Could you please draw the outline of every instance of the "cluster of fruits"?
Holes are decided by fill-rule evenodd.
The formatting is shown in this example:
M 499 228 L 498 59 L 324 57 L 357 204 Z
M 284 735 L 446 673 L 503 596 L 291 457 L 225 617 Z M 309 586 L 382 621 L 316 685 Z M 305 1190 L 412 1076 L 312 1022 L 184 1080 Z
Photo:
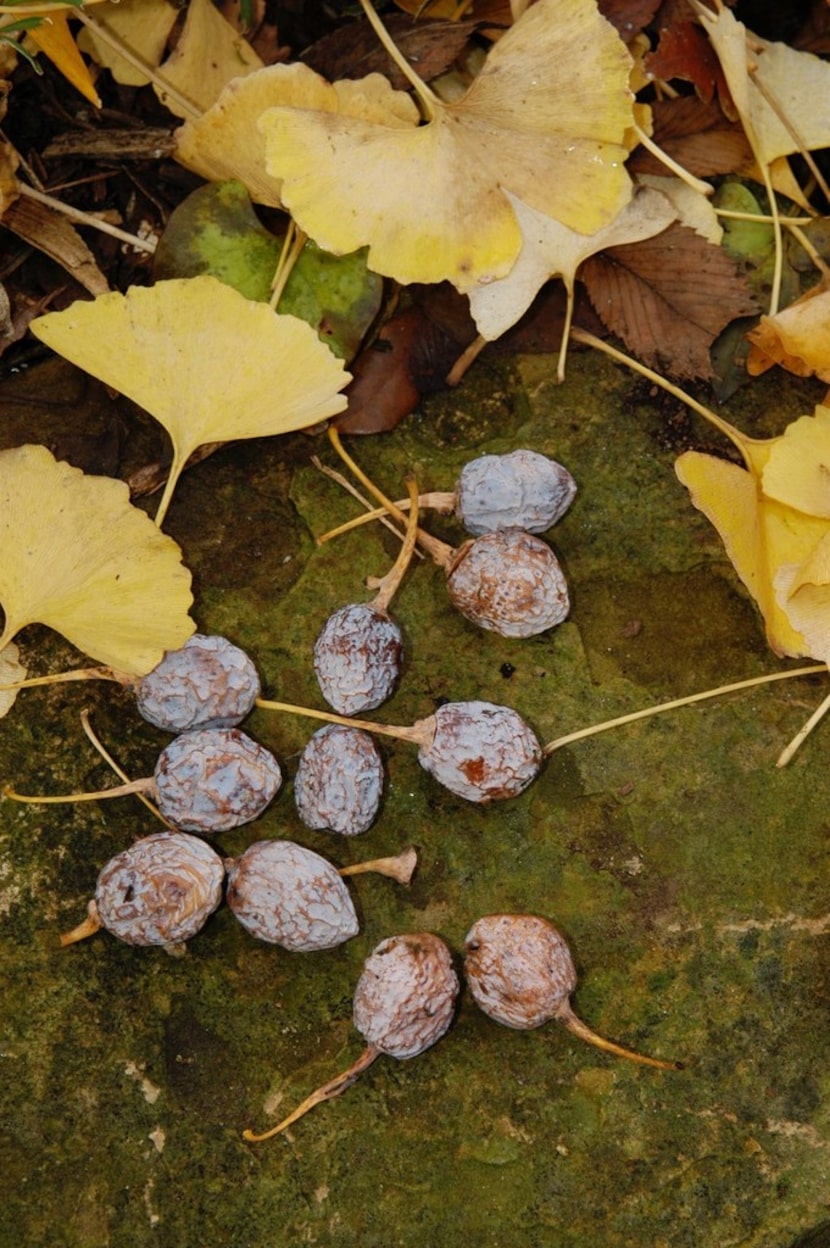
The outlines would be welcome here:
M 385 579 L 374 602 L 342 607 L 327 619 L 314 647 L 314 671 L 331 713 L 264 700 L 256 668 L 246 654 L 224 638 L 197 634 L 144 677 L 130 683 L 143 718 L 176 736 L 160 754 L 152 776 L 79 799 L 140 792 L 154 801 L 169 830 L 143 838 L 108 862 L 100 872 L 87 919 L 61 939 L 68 945 L 102 928 L 130 944 L 178 947 L 198 933 L 223 898 L 250 935 L 293 951 L 327 950 L 355 936 L 360 925 L 343 875 L 374 869 L 407 884 L 415 864 L 415 851 L 338 871 L 325 857 L 286 840 L 258 840 L 236 859 L 225 860 L 200 837 L 238 827 L 259 817 L 283 784 L 277 759 L 237 727 L 255 706 L 302 713 L 331 721 L 311 736 L 300 758 L 293 786 L 297 810 L 305 826 L 350 836 L 365 833 L 377 816 L 384 782 L 383 764 L 372 733 L 388 734 L 416 745 L 422 767 L 455 795 L 479 803 L 517 796 L 535 779 L 546 752 L 517 711 L 484 701 L 450 702 L 408 727 L 345 718 L 378 707 L 391 695 L 400 675 L 403 640 L 388 605 L 416 541 L 444 567 L 451 599 L 468 619 L 510 637 L 532 636 L 562 621 L 570 608 L 564 575 L 549 545 L 538 537 L 560 518 L 574 497 L 576 484 L 563 466 L 530 450 L 483 456 L 466 466 L 452 495 L 430 496 L 430 504 L 453 509 L 474 536 L 454 550 L 418 528 L 419 501 L 412 487 L 406 537 L 395 576 Z M 253 1140 L 278 1134 L 314 1105 L 343 1091 L 381 1052 L 400 1059 L 415 1056 L 440 1038 L 451 1024 L 459 985 L 446 944 L 430 932 L 385 939 L 367 959 L 354 996 L 354 1022 L 368 1046 L 355 1065 L 314 1093 L 289 1118 Z M 648 1065 L 674 1069 L 675 1064 L 644 1057 L 601 1039 L 575 1017 L 568 1001 L 577 981 L 572 958 L 562 936 L 548 920 L 529 915 L 491 915 L 476 921 L 466 940 L 465 972 L 474 1000 L 489 1016 L 512 1028 L 533 1028 L 554 1017 L 591 1043 Z M 6 790 L 21 801 L 66 800 L 28 797 Z M 385 501 L 386 508 L 403 519 L 399 506 Z

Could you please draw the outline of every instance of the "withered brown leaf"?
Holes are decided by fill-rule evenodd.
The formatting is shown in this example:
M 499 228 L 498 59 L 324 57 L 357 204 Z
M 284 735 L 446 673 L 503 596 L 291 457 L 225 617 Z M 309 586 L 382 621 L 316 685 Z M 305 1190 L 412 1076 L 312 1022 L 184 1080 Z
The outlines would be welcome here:
M 734 319 L 757 312 L 758 305 L 745 279 L 740 275 L 733 261 L 718 247 L 711 244 L 686 227 L 674 224 L 657 236 L 639 243 L 612 248 L 586 261 L 580 273 L 592 302 L 605 324 L 637 358 L 678 378 L 710 378 L 713 372 L 708 352 L 716 336 Z

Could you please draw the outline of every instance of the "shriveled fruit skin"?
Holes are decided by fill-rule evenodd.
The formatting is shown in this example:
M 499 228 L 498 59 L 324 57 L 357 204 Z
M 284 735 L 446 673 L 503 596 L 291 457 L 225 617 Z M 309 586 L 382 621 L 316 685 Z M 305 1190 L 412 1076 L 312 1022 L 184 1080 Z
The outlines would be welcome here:
M 378 706 L 391 696 L 400 673 L 403 645 L 402 634 L 397 624 L 388 616 L 369 604 L 352 604 L 336 610 L 327 620 L 317 639 L 314 649 L 314 669 L 323 696 L 333 709 L 343 715 L 352 715 Z
M 474 999 L 483 1012 L 496 1021 L 514 1029 L 533 1029 L 556 1017 L 562 1008 L 566 1007 L 577 982 L 576 971 L 568 945 L 553 924 L 541 917 L 530 915 L 497 914 L 481 918 L 473 925 L 466 938 L 465 974 Z
M 452 792 L 472 802 L 483 803 L 517 796 L 533 781 L 540 769 L 543 757 L 542 748 L 534 733 L 518 713 L 510 708 L 483 701 L 445 703 L 433 715 L 435 729 L 431 742 L 420 748 L 418 756 L 421 766 Z
M 529 449 L 518 449 L 505 455 L 483 455 L 467 463 L 462 470 L 457 485 L 456 513 L 468 532 L 477 535 L 506 528 L 517 527 L 534 534 L 544 532 L 562 517 L 574 499 L 577 489 L 576 482 L 568 470 L 555 460 Z
M 281 768 L 271 753 L 237 728 L 225 729 L 205 729 L 182 734 L 173 740 L 160 754 L 154 773 L 159 809 L 176 826 L 185 830 L 207 833 L 236 828 L 258 817 L 275 796 L 282 782 Z
M 359 924 L 353 903 L 342 877 L 325 858 L 292 842 L 273 840 L 253 843 L 238 859 L 227 861 L 228 881 L 226 896 L 229 907 L 252 936 L 294 952 L 321 951 L 336 946 L 357 935 Z
M 156 668 L 136 683 L 135 692 L 139 712 L 148 721 L 163 730 L 178 733 L 203 728 L 233 727 L 242 721 L 252 708 L 262 689 L 254 663 L 242 650 L 222 636 L 195 634 L 179 650 L 167 652 Z
M 111 933 L 128 944 L 142 946 L 177 944 L 188 940 L 199 931 L 221 900 L 224 866 L 218 854 L 202 839 L 179 832 L 163 832 L 143 838 L 109 861 L 99 873 L 95 895 L 95 905 L 102 925 Z
M 424 1051 L 444 1035 L 452 1021 L 459 986 L 447 945 L 432 933 L 417 933 L 391 937 L 381 942 L 368 957 L 355 990 L 353 1012 L 354 1024 L 368 1042 L 384 1053 L 398 1059 L 410 1058 Z
M 382 793 L 384 776 L 381 756 L 371 736 L 363 730 L 332 724 L 324 727 L 313 734 L 302 753 L 295 779 L 295 802 L 300 819 L 310 828 L 330 831 L 350 836 L 365 832 L 372 824 L 377 814 Z
M 448 574 L 447 587 L 452 601 L 465 617 L 481 627 L 507 637 L 523 638 L 536 635 L 557 625 L 566 618 L 570 608 L 568 589 L 562 568 L 549 546 L 539 538 L 520 529 L 512 528 L 487 533 L 459 547 Z

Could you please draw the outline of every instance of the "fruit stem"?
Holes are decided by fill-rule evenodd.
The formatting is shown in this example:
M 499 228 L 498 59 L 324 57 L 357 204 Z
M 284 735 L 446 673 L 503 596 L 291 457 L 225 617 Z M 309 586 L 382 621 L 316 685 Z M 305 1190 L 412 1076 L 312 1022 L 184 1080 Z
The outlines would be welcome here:
M 27 678 L 21 681 L 6 685 L 0 685 L 0 691 L 27 688 L 52 684 L 98 679 L 124 684 L 131 683 L 132 678 L 116 672 L 111 668 L 103 666 L 83 669 L 78 669 L 36 677 Z
M 373 521 L 388 517 L 387 507 L 373 508 L 330 530 L 315 539 L 318 546 L 330 540 Z M 457 496 L 453 491 L 432 491 L 418 496 L 417 505 L 420 510 L 431 509 L 445 515 L 451 514 L 455 507 Z M 410 508 L 410 500 L 396 500 L 395 506 L 403 513 Z M 393 530 L 399 538 L 397 530 Z
M 316 468 L 335 482 L 359 502 L 391 532 L 402 542 L 405 535 L 395 528 L 388 516 L 386 508 L 373 509 L 369 501 L 342 473 L 328 465 L 324 464 L 317 456 L 312 456 L 311 460 Z M 423 558 L 421 551 L 415 552 L 419 558 Z M 360 524 L 364 522 L 363 517 L 359 517 Z M 321 544 L 321 539 L 317 539 L 317 544 Z
M 419 746 L 429 742 L 430 738 L 424 725 L 431 723 L 431 720 L 421 720 L 410 726 L 389 725 L 345 717 L 332 712 L 328 712 L 273 700 L 257 698 L 254 705 L 265 710 L 281 712 L 322 720 L 326 722 L 362 729 L 371 733 L 390 736 L 399 739 L 408 741 Z
M 576 731 L 553 740 L 543 747 L 543 755 L 548 756 L 556 750 L 574 742 L 629 723 L 718 696 L 767 683 L 826 671 L 827 667 L 824 663 L 810 666 L 778 672 L 725 685 L 637 711 Z
M 354 475 L 374 498 L 400 523 L 406 523 L 406 517 L 394 503 L 388 499 L 363 471 L 345 450 L 336 427 L 332 423 L 328 429 L 329 439 L 336 452 Z M 417 532 L 417 540 L 439 566 L 446 568 L 455 554 L 454 550 L 446 543 L 440 541 L 419 528 Z
M 410 847 L 399 855 L 391 857 L 373 859 L 339 869 L 339 874 L 344 877 L 365 873 L 374 872 L 384 875 L 404 885 L 409 885 L 417 863 L 417 853 L 414 847 Z
M 21 803 L 32 804 L 55 804 L 98 800 L 136 794 L 154 790 L 154 781 L 152 777 L 147 777 L 106 790 L 85 793 L 64 795 L 30 795 L 17 793 L 10 784 L 2 787 L 2 796 Z
M 685 1068 L 683 1063 L 658 1059 L 643 1055 L 623 1047 L 598 1035 L 579 1018 L 573 1011 L 567 1000 L 554 1017 L 572 1033 L 589 1044 L 601 1050 L 636 1063 L 664 1070 L 681 1070 Z
M 336 1098 L 349 1088 L 357 1079 L 376 1059 L 380 1054 L 380 1050 L 370 1043 L 349 1068 L 319 1088 L 309 1096 L 287 1117 L 274 1127 L 262 1133 L 256 1133 L 249 1129 L 242 1131 L 243 1139 L 249 1142 L 261 1142 L 274 1137 L 284 1131 L 318 1104 Z
M 406 482 L 409 495 L 410 511 L 404 540 L 392 567 L 377 584 L 377 593 L 370 605 L 379 612 L 387 614 L 390 603 L 401 583 L 412 558 L 416 545 L 418 522 L 418 493 L 417 484 L 413 477 L 408 477 Z
M 781 768 L 788 763 L 806 738 L 830 709 L 830 694 L 820 704 L 784 750 L 780 754 L 776 762 L 776 767 Z
M 94 898 L 88 904 L 88 914 L 86 919 L 68 932 L 61 934 L 60 943 L 62 948 L 92 936 L 103 927 Z
M 130 783 L 128 776 L 109 753 L 92 728 L 89 716 L 89 710 L 85 709 L 81 713 L 80 718 L 83 729 L 89 741 L 118 777 L 125 783 Z M 174 826 L 162 813 L 143 791 L 136 794 L 144 805 L 170 830 L 175 830 Z

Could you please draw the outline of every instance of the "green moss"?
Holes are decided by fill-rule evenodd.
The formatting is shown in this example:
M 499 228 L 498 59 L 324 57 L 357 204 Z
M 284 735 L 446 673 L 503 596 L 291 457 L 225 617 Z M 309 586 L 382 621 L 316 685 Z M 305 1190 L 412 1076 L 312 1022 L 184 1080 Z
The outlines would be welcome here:
M 375 1248 L 503 1247 L 785 1248 L 825 1219 L 829 1080 L 821 1063 L 826 1037 L 827 792 L 821 731 L 782 772 L 774 758 L 823 695 L 823 682 L 800 681 L 756 690 L 600 735 L 553 752 L 536 784 L 514 802 L 475 808 L 437 789 L 405 742 L 381 742 L 389 776 L 380 820 L 365 836 L 346 840 L 304 830 L 292 805 L 292 775 L 312 722 L 256 711 L 246 727 L 277 752 L 289 776 L 281 797 L 256 823 L 216 839 L 229 856 L 264 836 L 296 838 L 342 865 L 416 844 L 421 863 L 410 889 L 370 875 L 350 880 L 363 931 L 352 943 L 324 954 L 295 956 L 252 940 L 223 908 L 180 958 L 122 945 L 104 934 L 60 951 L 57 936 L 82 919 L 101 864 L 155 824 L 137 801 L 49 809 L 0 805 L 0 957 L 5 985 L 0 1064 L 5 1079 L 0 1159 L 7 1195 L 0 1213 L 0 1244 L 86 1248 L 190 1248 L 195 1239 L 242 1248 L 288 1243 Z M 548 359 L 478 366 L 459 389 L 436 397 L 394 434 L 351 443 L 357 458 L 394 494 L 411 466 L 423 488 L 448 489 L 471 454 L 525 444 L 560 456 L 581 488 L 570 515 L 549 535 L 567 566 L 575 597 L 570 621 L 549 635 L 521 643 L 478 632 L 450 608 L 441 570 L 424 561 L 413 567 L 392 607 L 408 641 L 402 685 L 375 719 L 411 724 L 445 698 L 480 697 L 518 707 L 544 741 L 611 716 L 779 666 L 712 530 L 690 504 L 671 470 L 678 440 L 716 440 L 606 361 L 579 354 L 560 388 Z M 317 629 L 335 606 L 371 597 L 363 579 L 386 571 L 398 542 L 376 524 L 319 547 L 313 538 L 360 509 L 309 460 L 335 461 L 327 441 L 303 435 L 224 448 L 185 475 L 168 520 L 195 574 L 199 627 L 228 633 L 252 652 L 274 697 L 321 706 L 309 659 Z M 366 952 L 393 931 L 434 929 L 460 954 L 474 918 L 501 909 L 541 912 L 562 926 L 581 975 L 573 1003 L 592 1028 L 624 1044 L 688 1064 L 680 1074 L 638 1068 L 589 1049 L 554 1022 L 528 1034 L 497 1027 L 463 996 L 454 1028 L 437 1046 L 410 1062 L 380 1058 L 341 1099 L 316 1109 L 284 1139 L 247 1146 L 241 1129 L 264 1126 L 353 1061 L 363 1044 L 351 1023 L 351 994 Z M 22 790 L 69 791 L 110 781 L 78 726 L 81 706 L 130 775 L 148 774 L 166 738 L 139 720 L 128 692 L 102 683 L 22 693 L 0 736 L 1 773 Z M 736 422 L 765 428 L 805 410 L 806 390 L 775 390 L 767 377 L 735 399 Z M 69 647 L 38 627 L 22 635 L 27 660 L 40 670 L 70 665 Z M 8 442 L 57 434 L 70 417 L 60 408 L 8 422 Z M 72 410 L 72 425 L 97 430 L 110 407 L 96 391 L 91 409 Z M 464 538 L 452 517 L 424 521 L 452 545 Z M 141 461 L 147 427 L 124 453 Z

